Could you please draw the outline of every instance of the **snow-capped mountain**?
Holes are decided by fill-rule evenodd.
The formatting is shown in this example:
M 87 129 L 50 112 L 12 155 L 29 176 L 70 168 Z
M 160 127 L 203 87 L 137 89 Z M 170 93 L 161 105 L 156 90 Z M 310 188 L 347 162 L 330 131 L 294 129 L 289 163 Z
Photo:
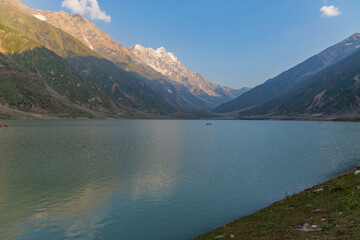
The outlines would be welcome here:
M 195 74 L 184 66 L 174 53 L 167 52 L 163 46 L 157 49 L 146 48 L 138 44 L 130 48 L 137 57 L 145 64 L 163 75 L 168 79 L 169 79 L 188 88 L 191 93 L 201 98 L 205 101 L 209 101 L 212 97 L 216 102 L 215 98 L 219 101 L 223 101 L 220 99 L 229 99 L 234 98 L 247 90 L 246 88 L 239 90 L 234 89 L 218 85 L 211 82 L 207 79 L 199 74 Z

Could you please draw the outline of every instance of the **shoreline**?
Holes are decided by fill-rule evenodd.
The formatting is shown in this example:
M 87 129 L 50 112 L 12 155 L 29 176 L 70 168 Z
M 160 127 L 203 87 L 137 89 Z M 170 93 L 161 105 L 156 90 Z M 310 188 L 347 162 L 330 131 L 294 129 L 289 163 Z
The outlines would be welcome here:
M 146 113 L 140 113 L 133 116 L 130 114 L 117 114 L 109 115 L 93 111 L 94 115 L 73 115 L 66 113 L 57 113 L 59 114 L 28 112 L 22 111 L 15 109 L 3 107 L 0 103 L 0 121 L 21 120 L 97 120 L 149 120 L 205 120 L 209 121 L 226 120 L 244 120 L 249 121 L 253 120 L 274 121 L 302 121 L 325 122 L 360 122 L 360 115 L 356 114 L 332 115 L 326 115 L 307 114 L 293 115 L 285 116 L 287 115 L 271 116 L 262 115 L 256 116 L 243 116 L 223 114 L 219 114 L 211 112 L 200 112 L 196 115 L 176 115 L 171 116 L 161 115 L 157 115 Z
M 264 116 L 244 117 L 234 117 L 226 116 L 208 117 L 200 116 L 186 117 L 178 116 L 180 117 L 172 116 L 124 116 L 106 116 L 100 117 L 72 116 L 51 115 L 36 113 L 16 111 L 16 115 L 12 115 L 8 112 L 2 112 L 0 107 L 0 121 L 23 120 L 196 120 L 217 121 L 221 120 L 232 121 L 236 120 L 249 121 L 289 121 L 330 122 L 360 122 L 360 116 L 345 116 L 323 117 L 301 116 L 276 116 L 268 117 Z
M 321 118 L 301 117 L 297 117 L 299 118 L 293 117 L 248 117 L 238 118 L 235 120 L 267 120 L 272 121 L 270 120 L 279 121 L 305 121 L 324 122 L 360 122 L 360 117 L 350 117 L 342 116 L 344 117 L 325 118 Z
M 316 185 L 301 192 L 288 197 L 250 215 L 241 218 L 214 230 L 194 238 L 194 240 L 227 239 L 241 239 L 245 240 L 254 239 L 272 240 L 281 239 L 360 239 L 360 172 L 360 164 L 358 167 L 320 184 Z

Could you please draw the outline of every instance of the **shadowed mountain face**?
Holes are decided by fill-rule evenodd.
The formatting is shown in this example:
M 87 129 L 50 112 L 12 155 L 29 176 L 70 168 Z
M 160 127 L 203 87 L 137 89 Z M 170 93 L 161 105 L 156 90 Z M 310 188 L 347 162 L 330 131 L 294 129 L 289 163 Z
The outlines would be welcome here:
M 86 81 L 81 77 L 71 68 L 65 60 L 53 52 L 42 46 L 37 42 L 26 37 L 11 29 L 0 24 L 0 51 L 8 56 L 2 55 L 2 71 L 3 81 L 2 105 L 12 107 L 20 110 L 45 113 L 55 113 L 65 115 L 70 113 L 74 116 L 73 112 L 84 113 L 90 109 L 98 111 L 105 115 L 111 113 L 111 111 L 116 111 L 107 97 L 97 88 Z M 92 114 L 86 113 L 78 116 L 88 116 Z M 19 94 L 11 94 L 16 90 Z M 13 82 L 11 77 L 12 75 L 14 80 Z M 5 89 L 9 90 L 8 94 Z
M 360 51 L 358 51 L 348 58 L 336 64 L 321 72 L 309 80 L 304 86 L 300 87 L 247 111 L 241 113 L 242 116 L 290 116 L 312 115 L 330 117 L 339 117 L 344 116 L 359 115 L 360 111 Z
M 263 84 L 242 95 L 236 99 L 230 102 L 215 108 L 214 112 L 222 113 L 229 112 L 246 110 L 264 103 L 277 97 L 302 85 L 321 71 L 345 59 L 360 50 L 360 34 L 354 34 L 354 35 L 343 41 L 310 58 L 304 62 L 296 66 L 274 78 L 267 81 Z
M 15 53 L 8 56 L 12 61 L 28 71 L 39 76 L 46 84 L 49 91 L 55 93 L 60 97 L 67 101 L 84 106 L 88 108 L 106 113 L 110 115 L 120 113 L 120 105 L 118 105 L 95 84 L 82 76 L 67 61 L 48 49 L 43 47 L 21 53 Z
M 172 104 L 156 93 L 143 82 L 136 77 L 121 69 L 92 50 L 70 35 L 40 19 L 39 15 L 35 16 L 30 15 L 22 10 L 28 8 L 19 1 L 0 0 L 0 21 L 2 28 L 3 39 L 0 45 L 0 52 L 8 56 L 9 60 L 21 68 L 38 76 L 44 83 L 48 94 L 69 105 L 74 104 L 84 108 L 93 117 L 102 117 L 106 116 L 117 117 L 191 116 L 196 113 Z M 93 113 L 92 111 L 100 112 L 101 114 Z M 12 6 L 13 2 L 17 7 Z
M 31 111 L 40 113 L 44 112 L 65 110 L 66 107 L 48 94 L 44 82 L 35 75 L 20 69 L 7 57 L 0 53 L 0 102 L 2 107 L 14 108 L 23 111 Z M 27 83 L 31 81 L 31 86 Z
M 132 108 L 136 110 L 157 115 L 165 115 L 175 113 L 176 109 L 174 106 L 167 102 L 160 96 L 153 91 L 144 83 L 136 79 L 129 73 L 118 68 L 111 62 L 105 59 L 100 59 L 92 56 L 84 57 L 79 56 L 79 57 L 68 58 L 69 63 L 85 78 L 96 84 L 101 89 L 112 99 L 118 104 Z
M 97 117 L 105 118 L 108 116 L 105 112 L 95 111 L 78 104 L 72 103 L 65 97 L 61 96 L 54 91 L 51 90 L 44 79 L 38 75 L 22 69 L 15 63 L 6 56 L 0 53 L 0 118 L 35 119 L 64 118 L 73 118 L 84 117 L 88 118 Z
M 90 108 L 96 108 L 111 109 L 111 104 L 106 95 L 102 93 L 100 89 L 83 78 L 62 58 L 53 52 L 39 44 L 38 42 L 31 40 L 24 36 L 0 24 L 0 48 L 3 53 L 5 53 L 12 62 L 26 71 L 36 75 L 43 80 L 49 90 L 57 93 L 65 99 L 74 103 L 86 106 Z
M 180 61 L 171 53 L 167 53 L 164 48 L 157 50 L 144 48 L 138 45 L 132 48 L 127 48 L 123 45 L 118 43 L 110 36 L 98 28 L 90 21 L 80 15 L 72 15 L 63 11 L 55 12 L 42 11 L 29 8 L 19 0 L 17 0 L 12 3 L 27 14 L 49 23 L 73 36 L 89 48 L 114 63 L 119 67 L 135 74 L 133 75 L 142 80 L 154 91 L 179 105 L 190 108 L 202 110 L 210 110 L 222 103 L 232 100 L 248 90 L 246 87 L 238 90 L 213 84 L 205 78 L 198 74 L 193 73 L 182 65 Z M 158 67 L 149 64 L 155 60 Z M 162 57 L 157 57 L 162 49 Z M 171 61 L 176 58 L 176 61 Z

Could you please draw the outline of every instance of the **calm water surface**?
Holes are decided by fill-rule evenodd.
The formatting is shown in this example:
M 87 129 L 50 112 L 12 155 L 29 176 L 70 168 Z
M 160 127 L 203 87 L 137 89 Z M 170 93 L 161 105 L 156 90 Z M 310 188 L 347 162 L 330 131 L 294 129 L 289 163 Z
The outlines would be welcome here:
M 191 238 L 262 208 L 273 202 L 325 180 L 360 164 L 360 123 L 334 123 L 255 121 L 214 121 L 212 126 L 205 126 L 205 121 L 155 121 L 127 120 L 123 121 L 9 121 L 10 128 L 0 130 L 0 239 L 30 239 L 43 240 L 72 239 L 81 240 L 104 239 L 171 240 Z

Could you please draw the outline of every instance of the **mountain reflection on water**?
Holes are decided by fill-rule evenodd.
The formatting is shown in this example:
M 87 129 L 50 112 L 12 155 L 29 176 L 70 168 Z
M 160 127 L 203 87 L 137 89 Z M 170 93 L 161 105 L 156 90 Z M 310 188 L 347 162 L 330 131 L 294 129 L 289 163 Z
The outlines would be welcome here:
M 308 122 L 216 121 L 211 128 L 205 126 L 204 121 L 125 121 L 11 121 L 9 128 L 0 130 L 0 239 L 186 239 L 226 223 L 236 218 L 254 211 L 284 197 L 286 193 L 296 192 L 333 176 L 359 164 L 359 125 L 355 123 L 329 123 L 319 124 Z

